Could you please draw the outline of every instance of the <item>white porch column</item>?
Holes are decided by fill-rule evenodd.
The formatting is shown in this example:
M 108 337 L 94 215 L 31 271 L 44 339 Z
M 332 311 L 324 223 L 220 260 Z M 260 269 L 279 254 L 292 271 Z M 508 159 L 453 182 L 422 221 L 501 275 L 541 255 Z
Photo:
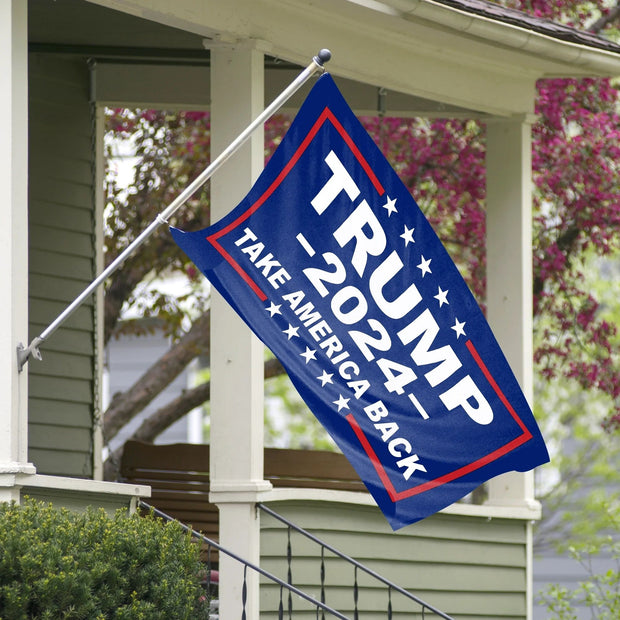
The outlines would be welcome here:
M 219 508 L 220 543 L 256 565 L 259 561 L 259 518 L 255 506 L 258 492 L 272 487 L 263 478 L 263 346 L 220 296 L 213 292 L 211 306 L 211 430 L 210 445 L 211 499 Z M 214 155 L 219 154 L 264 108 L 263 54 L 245 47 L 240 49 L 213 50 L 211 54 L 211 148 Z M 243 198 L 262 169 L 264 158 L 264 139 L 262 131 L 257 131 L 248 143 L 213 178 L 211 184 L 211 209 L 212 221 L 219 219 Z M 220 553 L 220 575 L 219 598 L 221 618 L 240 618 L 244 567 Z M 258 594 L 258 576 L 252 571 L 248 571 L 247 619 L 259 619 Z
M 17 373 L 16 350 L 18 343 L 28 344 L 28 234 L 27 176 L 28 112 L 27 83 L 27 3 L 20 0 L 8 0 L 0 3 L 0 85 L 2 93 L 0 100 L 0 116 L 3 120 L 0 130 L 0 209 L 2 225 L 0 229 L 0 290 L 3 296 L 0 314 L 0 501 L 19 499 L 19 490 L 12 486 L 11 480 L 16 473 L 35 473 L 34 467 L 27 462 L 27 403 L 28 393 L 27 370 Z
M 490 121 L 487 125 L 487 304 L 489 323 L 528 401 L 532 403 L 533 392 L 532 295 L 532 231 L 531 134 L 529 118 Z M 524 505 L 534 500 L 533 475 L 531 471 L 525 474 L 514 472 L 492 479 L 489 483 L 489 503 L 508 505 Z
M 533 313 L 532 238 L 531 130 L 529 117 L 515 119 L 490 121 L 487 125 L 487 295 L 488 321 L 529 402 L 533 402 L 533 368 L 532 317 Z M 533 472 L 511 472 L 492 479 L 488 483 L 488 503 L 492 505 L 523 506 L 535 508 Z M 530 520 L 525 524 L 527 540 L 526 556 L 526 619 L 530 620 L 533 613 L 533 571 L 532 526 Z

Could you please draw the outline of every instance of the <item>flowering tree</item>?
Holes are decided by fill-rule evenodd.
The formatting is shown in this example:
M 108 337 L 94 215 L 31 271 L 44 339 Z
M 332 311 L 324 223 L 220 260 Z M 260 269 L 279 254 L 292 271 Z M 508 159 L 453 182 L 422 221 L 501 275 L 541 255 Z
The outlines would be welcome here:
M 620 226 L 620 119 L 617 112 L 618 93 L 608 79 L 558 79 L 539 82 L 536 114 L 540 117 L 533 129 L 534 203 L 534 263 L 535 361 L 540 381 L 548 383 L 561 379 L 575 382 L 584 389 L 603 392 L 608 399 L 605 419 L 610 428 L 620 420 L 620 386 L 616 328 L 603 315 L 584 272 L 584 259 L 611 254 L 618 246 Z M 485 256 L 482 240 L 485 234 L 485 126 L 477 121 L 382 118 L 363 118 L 363 122 L 408 187 L 445 244 L 483 307 L 485 300 Z M 122 309 L 134 305 L 146 316 L 157 316 L 177 339 L 171 349 L 126 392 L 115 396 L 104 416 L 104 439 L 109 440 L 175 378 L 192 359 L 209 352 L 209 313 L 195 268 L 178 251 L 166 231 L 156 236 L 107 286 L 105 302 L 105 341 L 120 331 L 139 328 L 134 322 L 119 323 Z M 134 140 L 137 161 L 135 181 L 128 189 L 117 182 L 111 170 L 107 182 L 106 261 L 110 261 L 153 219 L 161 205 L 168 204 L 193 177 L 208 164 L 209 122 L 208 113 L 112 110 L 108 111 L 108 135 Z M 508 0 L 503 4 L 614 36 L 620 16 L 620 2 L 614 6 L 605 1 L 576 3 L 563 0 Z M 209 399 L 210 385 L 207 380 L 154 413 L 133 437 L 149 441 L 187 412 Z M 194 197 L 183 213 L 181 227 L 188 230 L 205 227 L 210 217 L 207 191 Z M 188 293 L 173 297 L 151 289 L 144 283 L 173 272 L 185 274 Z M 266 126 L 266 157 L 272 152 L 290 121 L 279 115 Z M 268 360 L 265 368 L 266 378 L 284 372 L 277 360 Z M 106 476 L 114 477 L 115 454 L 107 463 Z M 193 301 L 189 315 L 183 304 L 190 295 Z

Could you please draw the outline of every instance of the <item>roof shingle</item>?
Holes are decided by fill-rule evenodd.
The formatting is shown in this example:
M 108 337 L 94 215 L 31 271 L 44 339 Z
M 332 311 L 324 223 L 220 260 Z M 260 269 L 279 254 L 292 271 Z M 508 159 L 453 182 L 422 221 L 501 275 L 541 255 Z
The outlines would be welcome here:
M 620 45 L 595 34 L 577 29 L 545 19 L 532 16 L 519 10 L 506 8 L 498 4 L 484 0 L 434 0 L 435 3 L 453 8 L 460 11 L 477 15 L 496 21 L 506 23 L 560 40 L 620 54 Z

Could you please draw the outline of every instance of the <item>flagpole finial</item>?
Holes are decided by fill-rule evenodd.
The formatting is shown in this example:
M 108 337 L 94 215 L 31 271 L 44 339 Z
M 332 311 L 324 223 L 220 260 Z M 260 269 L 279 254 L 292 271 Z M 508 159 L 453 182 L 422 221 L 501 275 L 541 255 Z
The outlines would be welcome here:
M 323 67 L 324 63 L 328 62 L 331 58 L 331 51 L 327 49 L 321 49 L 318 53 L 313 60 L 321 67 Z

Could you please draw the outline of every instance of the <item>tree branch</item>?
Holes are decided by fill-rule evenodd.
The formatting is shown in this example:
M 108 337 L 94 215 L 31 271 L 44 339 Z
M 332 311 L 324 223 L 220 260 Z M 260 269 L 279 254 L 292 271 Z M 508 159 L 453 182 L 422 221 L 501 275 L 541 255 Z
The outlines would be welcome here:
M 619 0 L 615 7 L 611 9 L 606 15 L 603 15 L 590 26 L 589 30 L 594 33 L 598 34 L 608 25 L 620 18 L 620 0 Z
M 571 250 L 581 231 L 578 226 L 574 225 L 569 227 L 560 235 L 556 241 L 557 247 L 568 257 Z M 545 279 L 536 274 L 533 283 L 533 292 L 534 296 L 540 295 L 544 289 Z
M 104 344 L 107 344 L 113 335 L 120 316 L 121 310 L 123 305 L 133 291 L 144 278 L 151 268 L 150 266 L 146 265 L 139 266 L 127 264 L 123 272 L 123 277 L 116 277 L 112 279 L 110 284 L 106 291 L 104 299 Z
M 184 368 L 196 357 L 201 354 L 208 355 L 210 348 L 210 313 L 206 312 L 194 323 L 189 331 L 159 359 L 125 392 L 114 395 L 110 404 L 104 415 L 103 435 L 105 443 L 109 442 L 129 420 L 142 410 L 181 373 Z
M 199 406 L 210 399 L 210 382 L 208 381 L 198 386 L 184 391 L 176 398 L 149 416 L 140 426 L 128 440 L 151 442 L 166 429 L 193 409 Z M 120 465 L 124 444 L 110 454 L 104 465 L 104 480 L 118 480 Z M 264 375 L 266 379 L 284 374 L 284 369 L 277 359 L 270 359 L 264 363 Z

